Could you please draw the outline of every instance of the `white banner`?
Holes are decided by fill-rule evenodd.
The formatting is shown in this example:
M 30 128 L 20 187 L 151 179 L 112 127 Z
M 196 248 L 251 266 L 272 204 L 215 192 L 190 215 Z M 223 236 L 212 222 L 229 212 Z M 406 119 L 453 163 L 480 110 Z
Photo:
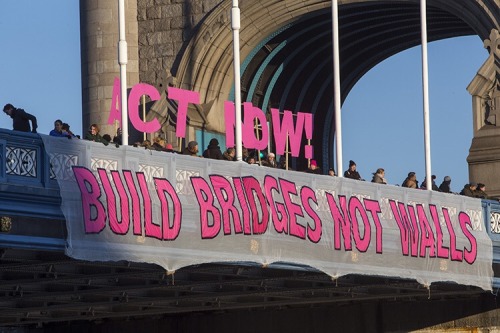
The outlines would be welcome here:
M 452 281 L 466 285 L 475 285 L 487 290 L 492 289 L 492 243 L 485 230 L 480 200 L 462 196 L 376 184 L 348 179 L 261 167 L 244 163 L 213 160 L 147 150 L 142 148 L 105 146 L 99 143 L 42 136 L 61 190 L 62 208 L 68 229 L 67 254 L 78 259 L 108 261 L 124 260 L 159 264 L 169 271 L 193 264 L 229 261 L 249 261 L 264 265 L 281 262 L 311 266 L 333 277 L 349 274 L 379 275 L 415 279 L 426 286 L 437 281 Z

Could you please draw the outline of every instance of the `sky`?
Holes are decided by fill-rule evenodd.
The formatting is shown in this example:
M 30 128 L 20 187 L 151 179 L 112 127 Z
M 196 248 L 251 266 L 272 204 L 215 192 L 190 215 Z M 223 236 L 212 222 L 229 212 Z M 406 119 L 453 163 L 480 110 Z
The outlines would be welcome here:
M 59 119 L 70 124 L 73 133 L 82 134 L 82 112 L 79 25 L 79 0 L 0 0 L 0 44 L 3 48 L 0 54 L 0 105 L 10 103 L 35 115 L 39 124 L 38 132 L 48 134 L 53 127 L 54 120 Z M 362 78 L 351 91 L 342 107 L 342 128 L 343 170 L 347 169 L 349 160 L 355 161 L 362 177 L 369 181 L 377 168 L 385 168 L 388 184 L 401 184 L 409 171 L 417 172 L 417 180 L 422 181 L 425 174 L 421 56 L 421 47 L 415 47 L 389 58 L 375 67 Z M 465 89 L 489 55 L 478 35 L 433 42 L 428 45 L 431 170 L 437 177 L 437 186 L 446 175 L 452 178 L 452 190 L 457 192 L 469 181 L 481 182 L 480 178 L 469 180 L 466 160 L 473 136 L 472 113 L 472 98 Z M 8 116 L 0 114 L 0 127 L 11 129 L 12 123 Z

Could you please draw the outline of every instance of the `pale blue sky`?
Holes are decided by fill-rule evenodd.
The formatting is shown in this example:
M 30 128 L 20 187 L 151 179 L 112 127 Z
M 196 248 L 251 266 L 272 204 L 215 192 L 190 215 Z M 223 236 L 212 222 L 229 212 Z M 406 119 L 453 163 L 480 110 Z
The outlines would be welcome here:
M 37 116 L 40 133 L 48 133 L 53 127 L 53 121 L 58 118 L 70 124 L 75 133 L 81 134 L 81 90 L 79 24 L 79 0 L 0 0 L 0 44 L 3 48 L 0 57 L 0 105 L 11 103 Z M 379 167 L 385 168 L 388 182 L 392 184 L 400 184 L 409 171 L 415 171 L 421 182 L 425 172 L 423 133 L 421 66 L 421 47 L 415 47 L 390 58 L 373 69 L 361 79 L 351 92 L 343 106 L 343 161 L 345 170 L 350 159 L 355 161 L 362 176 L 371 181 L 371 174 Z M 429 43 L 429 70 L 432 172 L 438 176 L 438 185 L 446 174 L 452 177 L 452 190 L 459 191 L 468 180 L 468 168 L 466 160 L 472 137 L 472 124 L 471 97 L 465 89 L 488 55 L 477 35 Z M 0 127 L 11 128 L 11 119 L 4 115 L 0 115 Z

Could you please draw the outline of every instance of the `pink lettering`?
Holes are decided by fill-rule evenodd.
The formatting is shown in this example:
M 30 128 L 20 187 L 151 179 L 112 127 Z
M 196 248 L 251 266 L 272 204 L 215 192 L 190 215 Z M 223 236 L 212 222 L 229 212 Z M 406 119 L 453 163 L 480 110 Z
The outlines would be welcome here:
M 106 212 L 104 206 L 99 200 L 101 195 L 101 191 L 97 180 L 91 171 L 83 167 L 73 166 L 73 170 L 77 183 L 79 187 L 82 199 L 82 206 L 85 230 L 86 233 L 99 233 L 105 228 L 106 222 Z

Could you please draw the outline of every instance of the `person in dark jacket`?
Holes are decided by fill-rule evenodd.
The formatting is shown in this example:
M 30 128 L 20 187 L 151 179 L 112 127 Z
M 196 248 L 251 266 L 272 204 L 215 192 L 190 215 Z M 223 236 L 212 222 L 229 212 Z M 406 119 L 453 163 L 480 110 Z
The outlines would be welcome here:
M 187 146 L 188 147 L 185 147 L 182 153 L 182 154 L 196 157 L 198 153 L 198 143 L 195 141 L 190 141 Z
M 316 160 L 311 160 L 310 163 L 309 167 L 306 171 L 307 173 L 318 174 L 322 174 L 322 170 L 321 169 L 317 164 Z
M 470 183 L 465 185 L 461 192 L 459 193 L 462 195 L 470 197 L 475 197 L 475 192 L 477 187 L 477 183 L 473 182 Z
M 439 187 L 439 191 L 446 193 L 452 193 L 451 188 L 451 177 L 449 176 L 445 176 L 443 181 L 440 185 Z
M 105 140 L 99 133 L 99 127 L 96 125 L 98 124 L 92 124 L 89 129 L 85 137 L 85 140 L 103 143 L 105 146 L 109 145 L 109 141 Z
M 204 158 L 214 159 L 221 160 L 223 159 L 223 154 L 219 146 L 219 142 L 216 138 L 212 138 L 209 143 L 206 150 L 202 154 Z
M 356 169 L 356 164 L 354 161 L 350 160 L 349 163 L 349 168 L 344 173 L 344 177 L 347 178 L 358 180 L 363 180 L 360 175 Z
M 37 133 L 36 128 L 37 130 L 37 121 L 36 117 L 26 112 L 22 109 L 16 108 L 11 104 L 6 104 L 3 109 L 4 112 L 12 118 L 13 122 L 13 130 L 27 132 Z M 30 120 L 31 122 L 31 128 L 30 125 Z

